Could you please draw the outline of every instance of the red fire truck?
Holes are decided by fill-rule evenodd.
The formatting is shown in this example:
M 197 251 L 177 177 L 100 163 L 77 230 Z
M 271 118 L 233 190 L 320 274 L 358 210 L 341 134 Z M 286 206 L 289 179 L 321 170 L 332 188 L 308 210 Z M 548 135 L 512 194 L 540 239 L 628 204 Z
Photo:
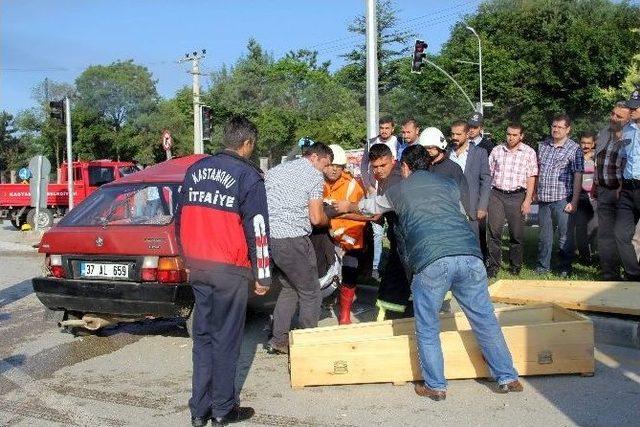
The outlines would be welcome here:
M 46 209 L 40 209 L 39 218 L 35 218 L 35 208 L 31 208 L 31 191 L 28 183 L 10 184 L 0 184 L 0 220 L 7 219 L 18 229 L 25 223 L 29 223 L 33 228 L 37 220 L 39 228 L 51 227 L 54 216 L 63 216 L 68 209 L 68 182 L 67 165 L 63 163 L 60 172 L 60 183 L 52 183 L 48 185 Z M 117 162 L 109 160 L 97 160 L 86 162 L 74 162 L 72 166 L 74 183 L 74 203 L 77 204 L 102 185 L 139 170 L 133 162 Z

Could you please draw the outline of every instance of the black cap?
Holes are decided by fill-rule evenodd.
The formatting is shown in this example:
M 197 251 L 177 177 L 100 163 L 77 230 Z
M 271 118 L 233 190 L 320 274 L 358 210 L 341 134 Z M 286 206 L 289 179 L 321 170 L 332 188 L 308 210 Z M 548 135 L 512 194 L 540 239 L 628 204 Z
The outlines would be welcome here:
M 640 108 L 640 92 L 639 90 L 635 90 L 631 95 L 629 99 L 630 100 L 625 101 L 625 105 L 629 108 L 631 109 L 635 109 Z
M 483 125 L 483 115 L 480 113 L 475 112 L 467 122 L 468 125 L 474 127 L 478 127 Z

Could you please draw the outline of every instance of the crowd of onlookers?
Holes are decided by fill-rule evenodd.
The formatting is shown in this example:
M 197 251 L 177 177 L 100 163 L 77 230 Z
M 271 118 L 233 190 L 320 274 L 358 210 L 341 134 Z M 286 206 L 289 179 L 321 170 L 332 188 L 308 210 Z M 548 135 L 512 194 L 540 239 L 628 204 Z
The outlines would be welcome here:
M 508 272 L 519 277 L 523 265 L 526 223 L 537 211 L 538 239 L 535 274 L 546 275 L 554 271 L 562 277 L 570 277 L 575 258 L 584 265 L 592 265 L 598 260 L 602 280 L 637 280 L 640 275 L 633 239 L 640 211 L 640 146 L 637 132 L 640 102 L 636 91 L 628 100 L 617 102 L 612 108 L 608 126 L 598 132 L 583 129 L 574 140 L 571 118 L 563 113 L 552 118 L 548 137 L 534 148 L 524 142 L 526 130 L 518 121 L 507 124 L 505 141 L 495 144 L 484 130 L 482 114 L 476 113 L 467 120 L 451 123 L 448 139 L 438 128 L 420 126 L 414 118 L 401 122 L 401 135 L 395 136 L 395 121 L 388 117 L 379 120 L 379 135 L 366 143 L 359 178 L 349 172 L 345 151 L 338 145 L 328 145 L 307 140 L 302 144 L 302 158 L 278 166 L 266 174 L 266 182 L 272 238 L 279 239 L 281 214 L 286 224 L 298 224 L 284 238 L 310 237 L 316 253 L 322 252 L 322 240 L 313 235 L 324 229 L 343 254 L 343 283 L 340 289 L 340 324 L 348 323 L 356 279 L 366 270 L 380 282 L 377 304 L 382 316 L 412 315 L 411 295 L 402 246 L 394 229 L 397 218 L 393 212 L 368 217 L 352 214 L 339 216 L 331 210 L 332 203 L 341 200 L 356 202 L 368 196 L 385 194 L 388 189 L 401 181 L 400 161 L 407 147 L 419 145 L 426 149 L 426 170 L 454 179 L 460 192 L 460 206 L 480 244 L 488 277 L 496 277 L 503 266 L 502 247 L 505 224 L 508 231 Z M 315 268 L 321 278 L 324 268 L 305 255 L 305 263 L 297 262 L 295 266 L 305 271 Z M 380 266 L 384 229 L 390 246 L 385 265 Z M 304 307 L 305 292 L 298 292 L 289 305 Z M 288 281 L 294 287 L 302 286 L 299 275 L 292 271 Z M 275 318 L 277 324 L 285 299 L 281 296 Z M 293 308 L 286 310 L 285 323 L 289 325 Z M 556 262 L 552 265 L 554 243 L 557 248 Z M 279 197 L 286 197 L 286 203 L 278 203 Z M 275 264 L 279 266 L 278 255 L 274 254 Z M 314 298 L 309 304 L 318 307 Z
M 501 247 L 503 228 L 506 222 L 509 235 L 509 272 L 519 276 L 523 261 L 525 221 L 536 204 L 539 231 L 536 273 L 543 274 L 551 272 L 552 247 L 557 233 L 558 252 L 557 273 L 564 277 L 570 275 L 575 255 L 582 264 L 590 265 L 599 259 L 602 280 L 617 280 L 623 277 L 632 280 L 638 279 L 637 256 L 631 250 L 638 213 L 633 197 L 639 172 L 640 148 L 636 148 L 638 119 L 638 97 L 635 91 L 629 100 L 617 102 L 612 108 L 608 126 L 598 132 L 584 129 L 574 140 L 571 117 L 561 114 L 551 120 L 549 137 L 539 143 L 536 149 L 524 143 L 526 129 L 519 122 L 508 123 L 505 141 L 497 145 L 485 135 L 482 114 L 476 113 L 468 121 L 456 121 L 451 125 L 449 141 L 438 129 L 429 127 L 421 131 L 416 121 L 410 118 L 402 123 L 402 138 L 398 138 L 390 131 L 395 125 L 392 118 L 380 119 L 380 134 L 368 144 L 363 160 L 362 180 L 369 193 L 377 186 L 368 159 L 369 146 L 380 143 L 388 146 L 395 160 L 399 159 L 406 147 L 419 143 L 426 148 L 430 160 L 429 170 L 454 178 L 461 188 L 463 208 L 473 228 L 477 233 L 490 277 L 495 277 L 502 266 Z M 379 247 L 377 242 L 374 269 L 378 269 Z M 621 258 L 624 264 L 624 274 L 620 272 Z

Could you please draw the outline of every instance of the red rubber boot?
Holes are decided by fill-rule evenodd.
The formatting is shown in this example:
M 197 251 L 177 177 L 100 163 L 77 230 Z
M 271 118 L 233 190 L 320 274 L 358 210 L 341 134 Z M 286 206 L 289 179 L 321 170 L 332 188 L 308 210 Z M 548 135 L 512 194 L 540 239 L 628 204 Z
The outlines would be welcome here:
M 346 325 L 351 324 L 350 314 L 351 316 L 351 308 L 355 295 L 356 287 L 349 287 L 342 285 L 340 287 L 340 299 L 339 316 L 338 321 L 340 325 Z

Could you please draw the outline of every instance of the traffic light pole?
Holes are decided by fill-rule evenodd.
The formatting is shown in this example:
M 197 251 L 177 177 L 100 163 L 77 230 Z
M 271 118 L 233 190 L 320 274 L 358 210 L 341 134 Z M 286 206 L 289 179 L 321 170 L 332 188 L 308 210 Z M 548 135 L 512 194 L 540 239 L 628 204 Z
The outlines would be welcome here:
M 69 210 L 73 209 L 74 205 L 74 179 L 72 161 L 73 158 L 72 153 L 72 138 L 70 105 L 70 101 L 68 97 L 64 97 L 65 111 L 66 135 L 67 166 L 68 195 Z
M 377 24 L 376 5 L 376 0 L 367 0 L 366 19 L 366 86 L 367 134 L 367 141 L 378 135 L 378 119 L 379 109 L 378 86 Z
M 469 103 L 472 109 L 472 111 L 476 111 L 475 105 L 473 103 L 470 98 L 458 82 L 448 73 L 443 69 L 431 61 L 427 59 L 424 59 L 424 62 L 432 66 L 438 70 L 451 80 L 456 86 L 464 96 Z

